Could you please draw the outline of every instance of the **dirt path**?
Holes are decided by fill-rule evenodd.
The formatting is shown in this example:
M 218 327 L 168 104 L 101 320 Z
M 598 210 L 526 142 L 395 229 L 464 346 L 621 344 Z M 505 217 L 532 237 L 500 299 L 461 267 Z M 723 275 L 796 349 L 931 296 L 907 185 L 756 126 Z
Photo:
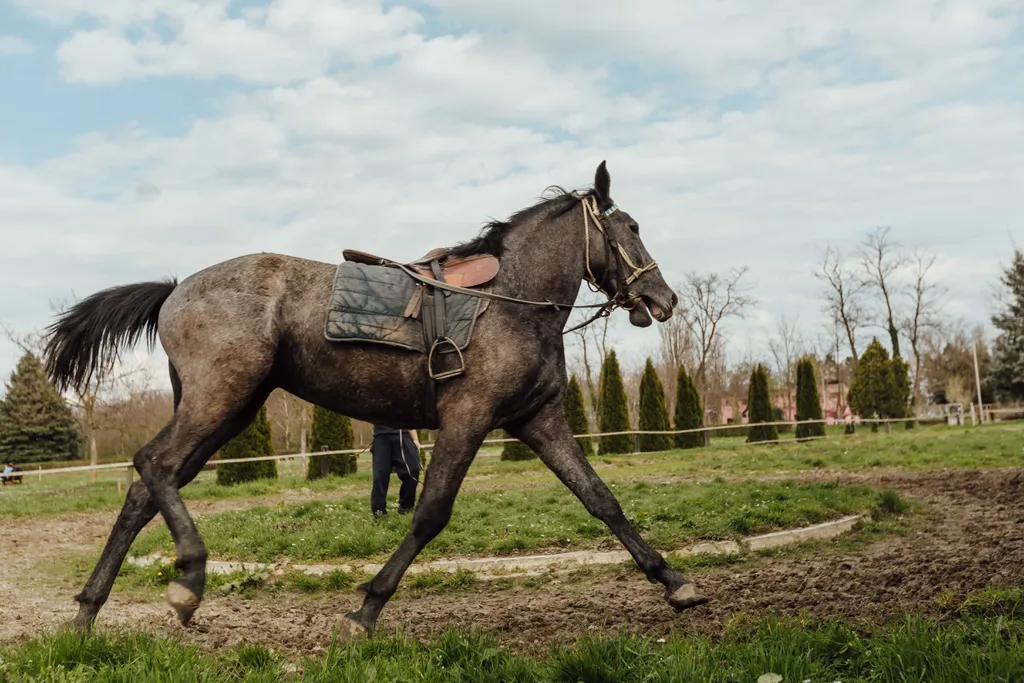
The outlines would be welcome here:
M 808 614 L 819 617 L 839 615 L 883 622 L 902 610 L 933 613 L 936 596 L 949 589 L 958 595 L 990 585 L 1024 585 L 1024 469 L 996 471 L 843 475 L 841 481 L 887 487 L 935 504 L 935 518 L 930 533 L 887 539 L 855 551 L 774 560 L 743 568 L 723 568 L 700 575 L 699 586 L 714 602 L 689 614 L 677 615 L 662 602 L 661 591 L 634 572 L 600 573 L 583 580 L 555 580 L 530 588 L 509 588 L 485 582 L 459 593 L 416 594 L 401 589 L 382 616 L 381 630 L 402 629 L 408 636 L 423 637 L 453 626 L 469 626 L 496 632 L 509 646 L 530 647 L 584 634 L 622 630 L 647 633 L 692 632 L 715 634 L 736 613 Z M 101 547 L 115 514 L 102 514 L 19 523 L 18 536 L 0 567 L 0 589 L 5 595 L 0 623 L 0 642 L 16 641 L 73 615 L 75 606 L 69 597 L 80 587 L 70 583 L 56 591 L 25 576 L 37 563 Z M 359 597 L 350 593 L 310 596 L 282 593 L 247 600 L 236 596 L 211 598 L 203 606 L 185 638 L 209 648 L 230 645 L 245 639 L 311 653 L 328 645 L 335 618 L 358 605 Z M 182 634 L 163 602 L 138 602 L 115 594 L 101 613 L 100 626 L 125 624 Z M 193 506 L 197 513 L 245 506 L 240 500 Z M 12 524 L 0 521 L 0 535 L 12 532 Z

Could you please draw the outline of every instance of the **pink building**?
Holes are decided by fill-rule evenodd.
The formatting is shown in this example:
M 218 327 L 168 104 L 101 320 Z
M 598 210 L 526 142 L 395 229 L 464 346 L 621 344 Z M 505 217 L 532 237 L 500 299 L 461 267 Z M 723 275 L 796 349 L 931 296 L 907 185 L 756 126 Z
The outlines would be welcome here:
M 842 423 L 852 418 L 852 414 L 845 401 L 846 387 L 834 381 L 829 381 L 825 385 L 821 399 L 823 414 L 827 424 Z M 720 408 L 721 420 L 723 424 L 735 423 L 744 424 L 748 422 L 746 397 L 738 397 L 735 402 L 735 407 L 729 400 L 723 399 Z M 796 394 L 795 389 L 790 392 L 789 401 L 786 400 L 786 391 L 777 391 L 772 393 L 771 398 L 772 405 L 782 411 L 782 419 L 786 421 L 794 421 L 796 417 Z M 738 418 L 734 413 L 739 412 Z

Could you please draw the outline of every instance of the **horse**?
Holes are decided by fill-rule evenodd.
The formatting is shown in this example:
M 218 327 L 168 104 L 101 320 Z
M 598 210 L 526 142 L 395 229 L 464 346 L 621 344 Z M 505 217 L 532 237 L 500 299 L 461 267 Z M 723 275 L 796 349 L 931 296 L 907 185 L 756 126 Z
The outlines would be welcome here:
M 641 328 L 670 319 L 678 301 L 642 242 L 638 223 L 612 200 L 610 173 L 602 160 L 590 189 L 569 191 L 553 185 L 533 205 L 483 227 L 476 237 L 440 251 L 445 258 L 464 258 L 483 255 L 499 258 L 500 268 L 485 290 L 469 290 L 489 299 L 462 357 L 466 371 L 435 386 L 426 354 L 378 344 L 334 344 L 324 335 L 325 315 L 338 265 L 270 253 L 250 254 L 214 264 L 185 278 L 116 286 L 94 293 L 63 313 L 47 329 L 44 359 L 48 375 L 61 392 L 85 384 L 99 365 L 145 338 L 151 350 L 159 340 L 168 357 L 174 409 L 172 419 L 132 457 L 140 479 L 132 484 L 96 566 L 76 600 L 79 610 L 68 626 L 88 633 L 137 534 L 159 511 L 173 537 L 180 575 L 169 584 L 164 597 L 187 629 L 203 598 L 208 551 L 179 493 L 223 445 L 249 425 L 271 392 L 277 388 L 351 418 L 407 429 L 438 429 L 434 448 L 407 534 L 376 575 L 357 589 L 364 595 L 360 608 L 339 618 L 339 633 L 345 638 L 372 634 L 380 614 L 414 559 L 448 524 L 459 488 L 487 433 L 500 428 L 525 443 L 590 512 L 614 533 L 650 582 L 663 585 L 665 601 L 678 612 L 710 601 L 643 539 L 624 515 L 618 501 L 589 463 L 566 422 L 562 407 L 567 378 L 563 332 L 584 281 L 609 298 L 598 316 L 616 307 L 629 310 L 630 323 Z M 432 280 L 438 287 L 460 288 Z

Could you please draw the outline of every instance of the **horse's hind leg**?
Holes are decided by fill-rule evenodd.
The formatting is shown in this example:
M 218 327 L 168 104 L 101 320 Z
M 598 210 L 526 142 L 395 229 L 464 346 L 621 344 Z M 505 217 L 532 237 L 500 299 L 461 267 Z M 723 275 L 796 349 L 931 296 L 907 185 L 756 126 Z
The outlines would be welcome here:
M 138 534 L 159 511 L 143 480 L 136 480 L 129 489 L 126 499 L 96 566 L 83 589 L 75 598 L 79 605 L 79 611 L 70 625 L 79 630 L 88 630 L 108 597 L 127 553 Z M 193 480 L 208 460 L 224 442 L 242 430 L 247 424 L 246 419 L 251 420 L 252 412 L 247 412 L 224 425 L 223 434 L 219 432 L 196 451 L 176 474 L 177 485 L 179 489 Z
M 604 522 L 625 546 L 649 581 L 664 584 L 666 601 L 678 611 L 706 603 L 709 599 L 697 593 L 694 586 L 679 572 L 668 565 L 662 555 L 648 545 L 624 515 L 618 502 L 609 489 L 592 468 L 566 422 L 560 401 L 545 407 L 533 418 L 516 427 L 510 426 L 506 431 L 532 448 L 540 458 L 579 499 L 591 514 Z

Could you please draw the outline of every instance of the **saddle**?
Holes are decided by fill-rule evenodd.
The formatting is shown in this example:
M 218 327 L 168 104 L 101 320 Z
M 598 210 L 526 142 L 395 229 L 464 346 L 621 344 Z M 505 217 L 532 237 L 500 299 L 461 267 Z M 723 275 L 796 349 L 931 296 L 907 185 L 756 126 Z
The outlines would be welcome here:
M 462 257 L 444 256 L 445 250 L 435 248 L 419 259 L 403 265 L 423 276 L 457 286 L 467 288 L 479 287 L 491 281 L 499 272 L 499 259 L 486 253 Z M 357 250 L 343 250 L 343 256 L 346 261 L 374 265 L 399 265 L 396 261 Z M 441 274 L 435 273 L 435 267 L 439 268 Z
M 429 422 L 436 425 L 436 383 L 465 373 L 465 363 L 462 352 L 468 346 L 476 319 L 487 307 L 487 301 L 467 294 L 436 288 L 411 276 L 404 268 L 424 278 L 464 288 L 482 288 L 493 280 L 499 270 L 499 260 L 491 255 L 450 256 L 445 249 L 434 249 L 415 261 L 403 263 L 357 250 L 343 250 L 344 262 L 338 267 L 328 311 L 325 335 L 329 341 L 377 343 L 425 353 L 428 378 L 424 398 Z M 453 356 L 457 358 L 456 366 L 445 360 Z

